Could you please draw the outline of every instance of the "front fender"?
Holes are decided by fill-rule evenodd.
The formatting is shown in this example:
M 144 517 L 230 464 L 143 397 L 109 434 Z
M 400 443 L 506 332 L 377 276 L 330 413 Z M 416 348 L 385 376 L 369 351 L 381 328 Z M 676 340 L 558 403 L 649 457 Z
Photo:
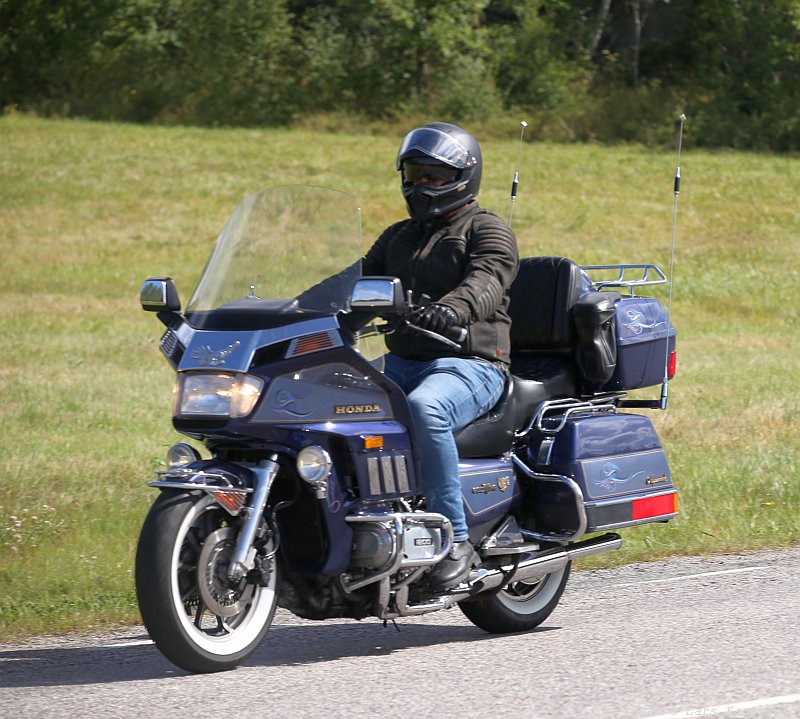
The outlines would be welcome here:
M 245 505 L 248 494 L 252 493 L 255 485 L 255 476 L 250 468 L 242 464 L 213 459 L 211 460 L 199 460 L 171 470 L 158 472 L 158 479 L 147 484 L 162 489 L 202 490 L 208 493 L 219 505 L 233 516 L 237 516 Z

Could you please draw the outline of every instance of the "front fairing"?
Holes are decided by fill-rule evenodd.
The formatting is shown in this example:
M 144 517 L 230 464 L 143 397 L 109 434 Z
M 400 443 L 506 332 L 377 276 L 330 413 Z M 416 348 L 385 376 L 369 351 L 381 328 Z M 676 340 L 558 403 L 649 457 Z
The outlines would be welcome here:
M 258 401 L 247 415 L 201 414 L 208 402 L 194 402 L 192 412 L 177 397 L 174 426 L 190 436 L 267 438 L 269 425 L 348 421 L 388 421 L 406 413 L 395 387 L 363 356 L 363 340 L 341 325 L 339 319 L 347 310 L 353 285 L 361 274 L 360 211 L 353 197 L 339 191 L 313 186 L 285 186 L 259 192 L 241 202 L 225 225 L 179 325 L 167 331 L 173 333 L 171 358 L 185 385 L 187 376 L 212 373 L 256 375 L 264 384 Z

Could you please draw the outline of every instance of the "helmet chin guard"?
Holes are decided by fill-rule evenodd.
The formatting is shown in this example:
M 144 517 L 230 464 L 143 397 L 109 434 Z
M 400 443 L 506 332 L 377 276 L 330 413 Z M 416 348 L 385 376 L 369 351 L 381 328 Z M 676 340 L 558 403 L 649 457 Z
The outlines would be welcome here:
M 396 167 L 401 173 L 401 187 L 410 216 L 415 220 L 422 222 L 440 217 L 470 202 L 478 193 L 480 185 L 482 162 L 480 147 L 476 139 L 463 129 L 450 123 L 436 122 L 427 124 L 408 133 L 401 144 L 398 153 Z M 454 180 L 443 185 L 415 184 L 407 180 L 403 172 L 403 162 L 413 159 L 415 164 L 442 165 L 456 170 Z

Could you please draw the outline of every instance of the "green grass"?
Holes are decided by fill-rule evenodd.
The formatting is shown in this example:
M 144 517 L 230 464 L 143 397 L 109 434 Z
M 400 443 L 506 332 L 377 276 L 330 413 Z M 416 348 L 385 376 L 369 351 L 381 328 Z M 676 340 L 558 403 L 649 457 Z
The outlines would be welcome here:
M 393 161 L 400 136 L 314 133 L 306 130 L 206 130 L 41 120 L 11 114 L 0 119 L 0 247 L 4 272 L 0 293 L 0 622 L 7 636 L 103 626 L 137 620 L 132 584 L 132 561 L 138 530 L 155 492 L 145 485 L 175 437 L 169 416 L 173 374 L 158 352 L 159 322 L 138 308 L 138 287 L 146 276 L 170 274 L 187 300 L 223 221 L 241 198 L 267 185 L 303 183 L 325 185 L 352 192 L 364 208 L 364 237 L 371 238 L 404 212 Z M 687 124 L 672 316 L 679 331 L 679 373 L 671 385 L 670 411 L 654 414 L 683 500 L 681 515 L 673 523 L 626 530 L 624 550 L 593 560 L 602 563 L 642 560 L 675 554 L 738 551 L 800 542 L 800 440 L 797 433 L 800 338 L 797 307 L 800 302 L 800 161 L 795 157 L 693 151 Z M 524 147 L 514 225 L 523 254 L 565 254 L 584 264 L 650 261 L 668 267 L 673 198 L 674 151 L 651 151 L 638 146 L 605 147 L 530 143 Z M 509 140 L 484 142 L 483 204 L 507 218 L 509 189 L 517 154 L 517 121 L 509 119 Z

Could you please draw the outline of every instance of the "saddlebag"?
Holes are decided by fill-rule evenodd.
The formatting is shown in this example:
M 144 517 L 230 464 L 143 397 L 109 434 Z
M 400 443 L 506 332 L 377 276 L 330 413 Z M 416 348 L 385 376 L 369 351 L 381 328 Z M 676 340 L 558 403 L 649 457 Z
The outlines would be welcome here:
M 544 416 L 531 432 L 528 448 L 528 464 L 536 470 L 526 482 L 531 493 L 533 510 L 532 519 L 538 532 L 562 534 L 576 531 L 579 527 L 581 510 L 576 503 L 582 499 L 588 533 L 655 521 L 664 521 L 677 514 L 677 496 L 663 449 L 650 419 L 641 415 L 618 413 L 606 410 L 579 411 Z

